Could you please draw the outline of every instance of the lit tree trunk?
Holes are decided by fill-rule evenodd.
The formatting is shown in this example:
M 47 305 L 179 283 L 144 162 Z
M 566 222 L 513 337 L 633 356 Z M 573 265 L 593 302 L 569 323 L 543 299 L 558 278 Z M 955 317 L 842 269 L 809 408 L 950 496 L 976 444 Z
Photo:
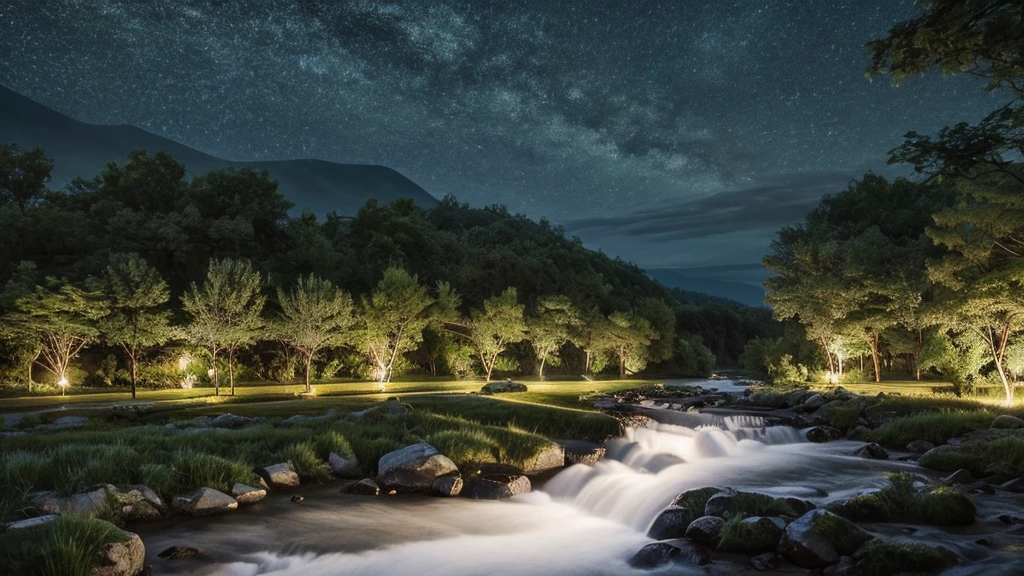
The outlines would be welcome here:
M 924 349 L 923 334 L 923 330 L 919 329 L 917 331 L 917 348 L 914 360 L 914 367 L 917 382 L 921 380 L 921 374 L 920 359 Z
M 828 363 L 829 372 L 836 373 L 836 369 L 832 353 L 829 349 L 828 343 L 825 337 L 823 335 L 820 339 L 821 344 Z
M 585 351 L 585 358 L 584 375 L 589 375 L 590 373 L 591 356 L 591 352 L 588 348 Z
M 211 349 L 212 366 L 215 389 L 215 396 L 219 396 L 219 371 L 217 365 L 217 352 L 216 348 Z
M 235 395 L 234 368 L 234 357 L 235 347 L 228 348 L 228 363 L 229 373 L 230 395 L 233 396 Z
M 542 380 L 543 380 L 544 374 L 543 376 L 544 367 L 547 355 L 548 354 L 543 354 L 540 359 L 540 361 L 538 373 L 538 378 Z
M 314 355 L 314 350 L 307 353 L 305 361 L 305 392 L 308 394 L 312 392 L 311 385 L 311 365 L 312 359 Z
M 989 345 L 1001 383 L 1004 389 L 1007 404 L 1011 404 L 1014 399 L 1014 386 L 1009 382 L 1003 365 L 1004 355 L 1009 335 L 1010 321 L 1008 321 L 1003 325 L 1002 334 L 997 338 L 990 325 L 987 329 L 988 334 L 982 333 L 983 337 Z
M 879 346 L 879 334 L 877 330 L 869 329 L 868 336 L 871 348 L 875 383 L 880 382 L 880 369 Z
M 123 347 L 129 360 L 130 367 L 131 389 L 131 396 L 133 400 L 137 398 L 137 370 L 136 351 L 133 346 L 124 345 Z

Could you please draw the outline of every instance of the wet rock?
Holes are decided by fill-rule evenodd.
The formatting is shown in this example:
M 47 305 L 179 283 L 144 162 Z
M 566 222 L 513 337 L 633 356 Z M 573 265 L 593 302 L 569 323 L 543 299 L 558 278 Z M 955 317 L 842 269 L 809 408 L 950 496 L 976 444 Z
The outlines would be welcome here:
M 432 493 L 439 496 L 450 497 L 458 496 L 462 491 L 464 484 L 463 479 L 459 476 L 443 476 L 436 479 L 432 485 L 431 490 Z
M 1020 493 L 1024 492 L 1024 478 L 1015 478 L 1017 479 L 1010 480 L 1000 485 L 1000 488 L 1006 491 L 1016 493 Z
M 795 497 L 784 497 L 780 499 L 791 507 L 797 516 L 801 516 L 812 510 L 816 509 L 817 507 L 813 502 Z
M 705 516 L 714 516 L 722 518 L 728 517 L 732 509 L 735 497 L 735 493 L 729 492 L 722 492 L 711 497 L 707 502 L 703 512 Z
M 484 385 L 481 389 L 481 394 L 490 395 L 488 394 L 511 393 L 526 392 L 528 389 L 526 385 L 521 383 L 515 382 L 511 380 L 502 381 L 490 382 Z
M 879 460 L 887 460 L 889 456 L 888 452 L 883 447 L 876 443 L 870 443 L 856 451 L 855 455 L 863 458 Z
M 762 571 L 766 571 L 773 570 L 779 566 L 779 559 L 778 555 L 772 552 L 768 552 L 752 557 L 750 560 L 751 565 L 757 570 Z
M 458 474 L 458 468 L 450 459 L 438 452 L 436 448 L 426 443 L 418 443 L 386 454 L 379 459 L 377 483 L 387 489 L 395 489 L 403 492 L 426 491 L 430 489 L 437 477 Z
M 847 439 L 854 440 L 860 440 L 866 437 L 871 431 L 867 426 L 861 425 L 857 425 L 849 431 L 846 435 Z
M 91 576 L 135 576 L 143 570 L 145 557 L 145 548 L 141 538 L 136 534 L 130 533 L 128 541 L 105 543 L 100 551 L 98 559 L 91 572 Z
M 708 564 L 710 559 L 706 550 L 684 539 L 659 542 L 646 545 L 637 552 L 629 562 L 632 567 L 643 569 L 650 569 L 673 563 L 701 566 Z
M 158 558 L 169 560 L 175 559 L 192 558 L 204 555 L 204 550 L 199 548 L 187 546 L 179 546 L 175 545 L 167 548 L 158 554 Z
M 300 486 L 300 480 L 298 475 L 289 463 L 286 462 L 255 469 L 257 473 L 271 488 L 294 488 Z
M 59 516 L 55 514 L 49 514 L 32 518 L 11 522 L 3 525 L 3 530 L 0 531 L 11 531 L 37 527 L 55 520 L 59 518 Z
M 875 540 L 867 543 L 852 556 L 856 564 L 857 573 L 884 576 L 892 576 L 909 573 L 920 574 L 933 574 L 941 572 L 958 563 L 956 555 L 946 548 L 917 544 L 879 540 Z
M 304 497 L 300 495 L 292 495 L 290 499 L 291 502 L 296 503 L 300 503 L 304 501 Z
M 155 508 L 162 511 L 166 509 L 166 505 L 158 494 L 147 486 L 139 484 L 130 486 L 130 490 L 128 494 L 132 496 L 132 492 L 137 492 L 143 500 L 147 502 Z
M 908 443 L 905 447 L 907 451 L 918 454 L 922 454 L 927 452 L 935 447 L 933 443 L 923 440 L 915 440 Z
M 822 572 L 823 576 L 859 576 L 859 572 L 856 567 L 856 564 L 853 558 L 849 556 L 842 556 L 837 563 L 825 568 Z
M 341 491 L 343 493 L 357 495 L 372 496 L 376 496 L 380 495 L 381 489 L 373 479 L 365 478 L 358 481 L 350 482 L 342 486 Z
M 792 408 L 799 406 L 805 403 L 807 399 L 808 399 L 815 394 L 807 390 L 796 390 L 785 395 L 785 402 L 787 407 Z
M 1024 524 L 1024 518 L 1023 518 L 1008 514 L 1003 514 L 996 517 L 1000 522 L 1007 525 L 1013 525 Z
M 492 500 L 505 499 L 531 491 L 532 487 L 528 477 L 521 475 L 511 475 L 489 474 L 476 477 L 465 483 L 462 492 L 463 496 L 474 499 L 483 499 Z
M 109 484 L 95 487 L 85 492 L 77 493 L 67 497 L 61 497 L 52 491 L 33 493 L 28 497 L 36 508 L 51 514 L 73 514 L 81 516 L 97 516 L 101 515 L 110 509 L 112 502 L 116 500 L 117 488 Z
M 693 517 L 689 510 L 683 507 L 673 506 L 662 511 L 654 521 L 648 531 L 648 536 L 653 539 L 658 540 L 664 540 L 676 538 L 680 538 L 686 535 L 687 529 L 693 519 Z
M 238 502 L 230 496 L 219 491 L 206 487 L 198 489 L 186 498 L 178 497 L 174 498 L 174 506 L 183 512 L 193 516 L 202 516 L 226 512 L 238 508 Z
M 993 495 L 996 493 L 996 489 L 991 485 L 984 482 L 976 482 L 968 485 L 965 489 L 967 493 L 977 495 Z
M 785 530 L 779 546 L 780 553 L 795 564 L 808 568 L 821 568 L 838 562 L 840 555 L 851 555 L 873 536 L 849 521 L 827 511 L 818 509 L 810 512 L 789 524 Z
M 806 438 L 811 442 L 818 443 L 822 443 L 837 440 L 843 437 L 842 432 L 835 428 L 828 426 L 816 426 L 807 430 L 805 433 Z
M 556 440 L 556 442 L 563 446 L 565 455 L 564 462 L 564 466 L 570 466 L 574 464 L 581 464 L 592 466 L 604 458 L 606 453 L 606 449 L 604 445 L 600 443 L 581 440 Z
M 684 535 L 698 543 L 713 547 L 716 547 L 720 536 L 721 530 L 725 522 L 723 519 L 715 516 L 702 516 L 692 521 L 688 526 Z
M 1024 428 L 1024 421 L 1020 418 L 1010 415 L 1000 415 L 994 419 L 990 427 L 993 429 L 1017 429 Z
M 330 452 L 328 459 L 328 463 L 334 476 L 341 478 L 350 478 L 355 479 L 363 476 L 361 467 L 357 459 L 349 460 L 339 455 L 334 452 Z
M 236 501 L 240 504 L 249 504 L 261 501 L 265 498 L 267 494 L 266 490 L 241 483 L 235 483 L 232 488 L 231 492 Z
M 805 409 L 814 410 L 818 409 L 825 405 L 827 401 L 823 395 L 819 393 L 815 393 L 809 397 L 804 401 L 802 405 Z
M 522 472 L 528 475 L 538 475 L 553 470 L 561 468 L 565 465 L 565 449 L 559 444 L 552 442 L 544 447 L 536 454 L 523 463 Z
M 734 552 L 752 555 L 776 551 L 786 525 L 785 521 L 780 518 L 754 516 L 749 518 L 745 518 L 737 523 L 727 522 L 722 530 L 717 550 L 721 552 Z

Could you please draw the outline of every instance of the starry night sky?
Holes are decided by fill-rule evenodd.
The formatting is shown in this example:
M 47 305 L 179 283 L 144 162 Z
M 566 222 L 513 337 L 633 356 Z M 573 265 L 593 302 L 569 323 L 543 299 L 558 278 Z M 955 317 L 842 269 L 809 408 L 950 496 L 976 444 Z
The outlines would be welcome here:
M 884 170 L 886 154 L 908 129 L 928 132 L 955 121 L 976 119 L 1001 102 L 969 78 L 921 78 L 894 89 L 886 79 L 864 80 L 865 42 L 884 34 L 893 24 L 914 14 L 912 0 L 594 0 L 270 1 L 0 0 L 0 83 L 83 121 L 133 124 L 223 158 L 244 160 L 314 157 L 338 162 L 383 164 L 395 168 L 438 197 L 448 192 L 474 205 L 502 203 L 514 211 L 563 223 L 590 243 L 652 267 L 757 262 L 773 228 L 799 218 L 810 202 L 869 168 Z M 643 224 L 654 214 L 662 216 L 660 229 Z M 788 210 L 765 212 L 764 207 L 793 206 Z

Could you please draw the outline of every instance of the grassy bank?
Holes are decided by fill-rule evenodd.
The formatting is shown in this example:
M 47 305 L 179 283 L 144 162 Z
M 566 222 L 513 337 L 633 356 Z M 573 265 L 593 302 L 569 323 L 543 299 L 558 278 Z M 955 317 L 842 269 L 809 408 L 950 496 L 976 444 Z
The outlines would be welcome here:
M 90 575 L 97 556 L 105 544 L 128 541 L 129 535 L 106 521 L 68 516 L 43 525 L 19 531 L 0 534 L 0 574 L 33 576 L 38 575 L 85 576 Z

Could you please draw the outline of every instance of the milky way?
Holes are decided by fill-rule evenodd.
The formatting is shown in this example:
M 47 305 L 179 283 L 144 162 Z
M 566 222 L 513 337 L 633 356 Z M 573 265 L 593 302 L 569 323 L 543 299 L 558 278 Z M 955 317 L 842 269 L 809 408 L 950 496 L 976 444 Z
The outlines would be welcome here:
M 864 80 L 865 43 L 915 12 L 910 0 L 612 1 L 340 1 L 0 0 L 0 83 L 89 123 L 130 123 L 228 159 L 320 158 L 339 162 L 384 164 L 401 171 L 438 197 L 448 192 L 475 205 L 502 203 L 517 211 L 561 221 L 604 216 L 645 203 L 705 196 L 775 175 L 816 171 L 861 170 L 884 165 L 886 153 L 908 129 L 929 131 L 956 120 L 977 118 L 996 102 L 969 79 L 919 79 L 897 89 L 883 80 Z

